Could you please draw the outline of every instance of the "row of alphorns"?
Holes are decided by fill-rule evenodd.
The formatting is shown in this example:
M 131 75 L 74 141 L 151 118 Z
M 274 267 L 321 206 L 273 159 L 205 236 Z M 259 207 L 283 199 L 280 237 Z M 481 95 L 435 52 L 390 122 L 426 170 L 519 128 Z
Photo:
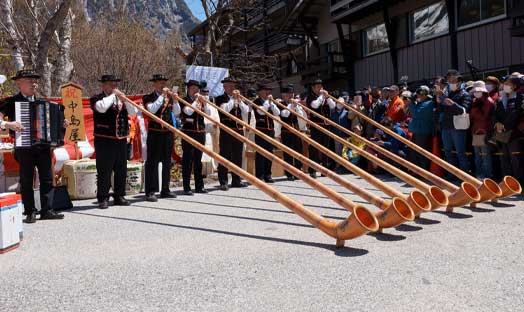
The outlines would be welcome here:
M 197 108 L 193 110 L 221 129 L 267 158 L 279 164 L 288 172 L 320 192 L 351 213 L 346 220 L 335 222 L 327 219 L 305 207 L 198 142 L 131 100 L 127 100 L 145 115 L 159 123 L 196 148 L 213 158 L 221 164 L 289 209 L 326 234 L 336 239 L 337 248 L 343 246 L 345 241 L 358 237 L 367 233 L 398 226 L 404 222 L 413 221 L 415 217 L 422 213 L 445 207 L 447 212 L 452 212 L 454 207 L 501 199 L 523 192 L 520 183 L 512 177 L 506 176 L 500 184 L 490 179 L 479 180 L 381 125 L 335 97 L 328 95 L 332 100 L 405 144 L 463 181 L 459 187 L 428 171 L 415 165 L 345 128 L 297 102 L 309 115 L 319 118 L 344 133 L 363 142 L 392 161 L 416 173 L 435 185 L 430 185 L 420 180 L 385 161 L 380 159 L 292 110 L 289 111 L 298 118 L 344 145 L 356 151 L 368 160 L 415 188 L 407 195 L 393 188 L 374 176 L 335 153 L 271 114 L 265 114 L 271 119 L 315 148 L 392 198 L 391 200 L 384 199 L 356 185 L 327 168 L 313 161 L 260 131 L 200 95 L 199 99 L 281 150 L 357 195 L 379 209 L 374 212 L 354 202 L 271 153 Z M 240 94 L 241 99 L 255 109 L 261 109 L 258 105 Z M 174 98 L 185 105 L 191 105 L 175 93 L 171 93 Z M 278 101 L 271 99 L 273 103 L 281 108 L 288 108 Z

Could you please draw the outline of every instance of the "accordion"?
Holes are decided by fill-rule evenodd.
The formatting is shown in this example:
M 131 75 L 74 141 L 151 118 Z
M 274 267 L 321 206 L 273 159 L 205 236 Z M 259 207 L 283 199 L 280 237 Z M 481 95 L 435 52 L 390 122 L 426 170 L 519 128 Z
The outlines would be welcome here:
M 63 126 L 64 122 L 64 108 L 61 104 L 40 100 L 32 102 L 15 102 L 15 120 L 23 126 L 24 130 L 15 133 L 15 147 L 18 148 L 30 147 L 38 145 L 47 145 L 54 147 L 63 146 L 64 142 L 65 130 Z

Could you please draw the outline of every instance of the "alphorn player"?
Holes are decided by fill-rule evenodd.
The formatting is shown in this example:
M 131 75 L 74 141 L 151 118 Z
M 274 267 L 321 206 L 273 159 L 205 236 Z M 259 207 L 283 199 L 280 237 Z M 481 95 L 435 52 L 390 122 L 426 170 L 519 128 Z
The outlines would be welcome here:
M 190 80 L 186 83 L 187 95 L 183 99 L 191 105 L 186 105 L 180 102 L 181 112 L 182 131 L 200 144 L 205 145 L 206 134 L 204 117 L 194 112 L 194 108 L 204 111 L 207 114 L 211 114 L 211 110 L 207 106 L 202 95 L 199 94 L 200 83 L 195 80 Z M 190 185 L 191 171 L 193 171 L 196 193 L 207 193 L 204 187 L 204 183 L 202 173 L 202 157 L 203 153 L 184 140 L 182 146 L 183 153 L 182 160 L 182 170 L 184 194 L 189 196 L 193 195 Z
M 296 102 L 297 101 L 294 97 L 294 89 L 292 85 L 288 85 L 281 89 L 282 100 L 280 102 L 287 107 L 287 109 L 283 109 L 280 114 L 281 120 L 295 129 L 300 131 L 304 129 L 305 125 L 303 121 L 298 119 L 298 117 L 289 111 L 294 111 L 302 116 L 306 117 L 306 113 L 304 111 Z M 286 128 L 282 126 L 281 135 L 282 143 L 293 150 L 302 153 L 302 140 L 296 135 L 292 133 Z M 302 168 L 302 163 L 288 154 L 284 152 L 284 160 L 291 165 L 301 170 Z M 285 173 L 289 181 L 294 181 L 295 177 L 286 171 Z
M 160 192 L 160 198 L 174 198 L 177 196 L 170 191 L 170 180 L 171 158 L 174 140 L 172 132 L 163 125 L 153 120 L 149 120 L 148 126 L 147 145 L 147 158 L 145 164 L 145 197 L 147 201 L 154 202 L 158 201 L 155 193 L 159 191 L 158 172 L 158 164 L 162 162 L 162 186 Z M 155 74 L 150 80 L 153 84 L 154 90 L 151 94 L 144 95 L 143 102 L 148 111 L 154 114 L 169 124 L 174 126 L 174 116 L 180 115 L 180 106 L 168 94 L 169 90 L 166 86 L 168 78 L 161 74 Z
M 52 208 L 53 190 L 53 176 L 51 147 L 45 143 L 33 146 L 20 148 L 15 146 L 14 156 L 20 166 L 19 171 L 22 201 L 24 206 L 25 223 L 35 223 L 37 212 L 35 205 L 33 186 L 34 172 L 35 167 L 38 169 L 40 186 L 40 197 L 41 203 L 40 220 L 63 219 L 65 215 L 54 212 Z M 15 121 L 15 102 L 33 102 L 37 100 L 35 96 L 38 86 L 38 79 L 41 77 L 32 70 L 20 70 L 12 80 L 14 80 L 19 91 L 15 96 L 9 97 L 0 103 L 0 128 L 3 130 L 10 130 L 11 136 L 16 132 L 24 130 L 20 122 Z M 65 120 L 64 127 L 68 126 L 69 122 Z
M 274 99 L 270 93 L 272 88 L 266 84 L 260 84 L 258 88 L 258 97 L 253 102 L 261 109 L 254 109 L 254 114 L 256 122 L 256 128 L 274 139 L 274 121 L 266 115 L 269 113 L 279 117 L 280 111 L 276 105 L 270 101 Z M 272 168 L 272 161 L 266 158 L 257 152 L 255 158 L 255 169 L 256 177 L 268 183 L 274 183 L 271 170 Z M 257 135 L 255 135 L 255 143 L 268 151 L 273 152 L 273 145 Z
M 329 120 L 331 116 L 331 110 L 335 108 L 336 104 L 333 100 L 329 98 L 329 93 L 323 89 L 323 81 L 317 78 L 312 84 L 309 92 L 306 97 L 306 106 Z M 327 147 L 334 152 L 334 142 L 331 138 L 314 127 L 311 127 L 311 138 L 315 141 Z M 319 152 L 317 149 L 310 145 L 309 148 L 309 157 L 314 161 L 330 169 L 334 169 L 333 164 L 327 156 Z M 325 121 L 315 116 L 311 116 L 311 121 L 330 131 L 330 125 Z M 316 178 L 316 171 L 309 167 L 309 170 L 311 177 Z
M 109 191 L 111 184 L 111 175 L 114 173 L 113 193 L 114 205 L 119 206 L 127 206 L 131 203 L 124 198 L 127 173 L 127 140 L 130 130 L 128 116 L 135 116 L 137 112 L 136 108 L 131 104 L 126 101 L 124 93 L 118 89 L 118 83 L 122 80 L 113 75 L 103 75 L 99 81 L 101 84 L 103 92 L 90 98 L 90 106 L 93 112 L 94 126 L 94 144 L 96 155 L 97 179 L 97 195 L 98 205 L 100 209 L 108 209 Z
M 228 77 L 221 81 L 224 88 L 224 94 L 215 99 L 217 105 L 227 112 L 242 120 L 246 120 L 250 110 L 249 106 L 240 100 L 240 93 L 236 88 L 237 82 L 233 79 Z M 220 148 L 220 155 L 240 167 L 242 167 L 243 143 L 232 136 L 225 131 L 220 131 L 220 136 L 219 140 Z M 237 123 L 223 113 L 219 112 L 220 119 L 221 123 L 230 128 L 243 135 L 243 126 Z M 218 175 L 220 186 L 220 190 L 228 191 L 228 169 L 222 165 L 218 165 Z M 231 187 L 235 188 L 240 187 L 244 187 L 247 185 L 242 182 L 238 175 L 231 173 L 232 177 Z

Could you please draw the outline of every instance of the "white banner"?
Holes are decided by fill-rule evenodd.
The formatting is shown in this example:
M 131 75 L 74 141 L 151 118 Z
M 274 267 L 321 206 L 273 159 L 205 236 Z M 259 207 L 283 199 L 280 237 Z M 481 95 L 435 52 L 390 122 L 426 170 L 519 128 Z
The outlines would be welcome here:
M 224 78 L 229 76 L 229 70 L 226 68 L 211 67 L 191 65 L 186 67 L 186 81 L 191 80 L 201 81 L 204 80 L 207 82 L 207 86 L 210 92 L 210 97 L 214 97 L 222 95 L 224 92 L 223 87 L 221 82 Z

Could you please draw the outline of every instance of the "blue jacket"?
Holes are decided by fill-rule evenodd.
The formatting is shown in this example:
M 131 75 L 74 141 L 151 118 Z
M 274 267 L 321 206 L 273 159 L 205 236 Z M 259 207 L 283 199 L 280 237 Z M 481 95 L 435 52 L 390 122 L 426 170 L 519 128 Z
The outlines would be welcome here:
M 390 135 L 386 133 L 383 141 L 384 143 L 384 148 L 396 154 L 400 151 L 406 152 L 406 145 L 398 140 L 394 138 Z M 408 137 L 407 136 L 406 132 L 402 129 L 398 123 L 396 123 L 393 127 L 392 131 L 397 134 L 404 138 Z
M 414 134 L 423 135 L 432 135 L 434 130 L 434 103 L 432 99 L 428 99 L 422 103 L 412 102 L 408 107 L 408 109 L 411 114 L 411 120 L 409 124 L 409 131 Z
M 344 108 L 341 112 L 337 112 L 337 109 L 333 110 L 332 109 L 331 117 L 332 115 L 332 120 L 340 125 L 345 128 L 351 130 L 350 128 L 350 124 L 349 120 L 347 116 L 348 115 L 348 111 Z M 343 138 L 347 138 L 349 136 L 348 135 L 342 132 L 337 129 L 333 129 L 332 132 L 337 135 Z

